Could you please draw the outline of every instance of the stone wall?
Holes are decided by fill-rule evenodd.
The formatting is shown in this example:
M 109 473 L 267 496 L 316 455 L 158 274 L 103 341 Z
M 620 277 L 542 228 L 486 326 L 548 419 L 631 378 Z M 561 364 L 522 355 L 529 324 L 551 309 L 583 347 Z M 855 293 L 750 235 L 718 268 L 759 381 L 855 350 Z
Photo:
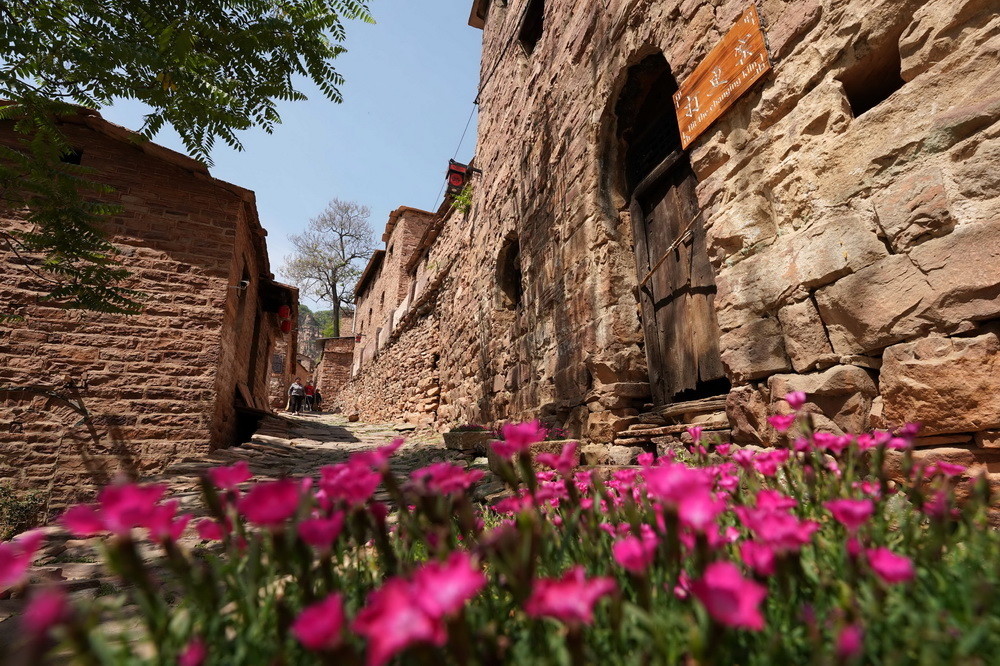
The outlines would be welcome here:
M 687 150 L 716 291 L 714 303 L 722 361 L 731 389 L 726 413 L 739 441 L 770 442 L 765 416 L 781 409 L 785 390 L 808 390 L 811 410 L 833 431 L 922 420 L 932 443 L 988 441 L 1000 421 L 1000 406 L 985 397 L 1000 391 L 1000 376 L 990 370 L 1000 303 L 1000 184 L 1000 102 L 994 81 L 1000 66 L 1000 18 L 990 0 L 849 0 L 840 2 L 759 2 L 774 68 Z M 418 285 L 443 272 L 434 312 L 439 322 L 439 424 L 542 416 L 586 437 L 607 441 L 650 405 L 645 339 L 636 296 L 637 270 L 621 148 L 617 142 L 619 101 L 632 68 L 650 56 L 663 57 L 677 82 L 686 78 L 746 8 L 745 0 L 700 1 L 656 0 L 547 0 L 542 37 L 529 51 L 516 42 L 527 0 L 490 3 L 484 26 L 478 142 L 472 211 L 440 219 L 413 275 Z M 364 369 L 355 382 L 398 381 L 398 372 L 388 363 Z M 511 242 L 520 250 L 519 297 L 509 302 Z
M 389 341 L 368 364 L 363 371 L 346 385 L 333 402 L 324 394 L 324 399 L 346 413 L 355 414 L 368 421 L 402 421 L 419 425 L 436 423 L 440 391 L 438 383 L 438 319 L 431 311 L 397 330 L 398 336 Z
M 48 286 L 10 252 L 0 252 L 4 276 L 0 284 L 0 300 L 18 306 L 23 321 L 0 325 L 0 478 L 18 485 L 47 491 L 52 509 L 86 497 L 117 474 L 139 475 L 156 472 L 178 457 L 197 449 L 228 445 L 241 431 L 239 384 L 244 385 L 252 407 L 266 409 L 268 356 L 278 334 L 276 314 L 265 311 L 276 299 L 291 303 L 295 292 L 270 283 L 262 229 L 257 221 L 252 193 L 214 179 L 197 162 L 152 144 L 132 144 L 129 133 L 87 112 L 69 119 L 62 125 L 73 146 L 83 152 L 83 165 L 95 169 L 98 178 L 116 188 L 108 198 L 125 210 L 107 222 L 106 229 L 134 278 L 128 285 L 147 294 L 142 315 L 128 317 L 67 310 L 37 298 Z M 9 146 L 17 143 L 9 123 L 0 125 L 0 140 Z M 8 211 L 2 222 L 5 229 L 23 228 L 24 222 Z M 245 273 L 250 281 L 249 289 L 233 289 Z
M 322 356 L 315 373 L 316 377 L 316 387 L 322 392 L 323 400 L 329 404 L 334 404 L 340 392 L 350 379 L 354 355 L 355 337 L 341 337 L 339 338 L 328 338 L 321 341 L 323 348 Z
M 360 281 L 355 293 L 356 315 L 355 334 L 360 336 L 360 342 L 355 349 L 355 372 L 377 355 L 379 349 L 385 345 L 406 309 L 405 303 L 410 292 L 412 277 L 404 267 L 434 217 L 434 213 L 403 206 L 391 213 L 382 238 L 387 248 L 375 256 Z

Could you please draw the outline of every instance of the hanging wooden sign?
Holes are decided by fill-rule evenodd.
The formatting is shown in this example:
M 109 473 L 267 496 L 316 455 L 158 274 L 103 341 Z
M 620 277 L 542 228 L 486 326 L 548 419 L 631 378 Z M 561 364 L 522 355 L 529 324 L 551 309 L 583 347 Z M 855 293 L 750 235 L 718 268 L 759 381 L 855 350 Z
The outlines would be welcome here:
M 678 120 L 683 148 L 687 148 L 691 143 L 720 117 L 758 80 L 772 68 L 756 6 L 750 5 L 737 22 L 694 71 L 679 87 L 673 98 Z

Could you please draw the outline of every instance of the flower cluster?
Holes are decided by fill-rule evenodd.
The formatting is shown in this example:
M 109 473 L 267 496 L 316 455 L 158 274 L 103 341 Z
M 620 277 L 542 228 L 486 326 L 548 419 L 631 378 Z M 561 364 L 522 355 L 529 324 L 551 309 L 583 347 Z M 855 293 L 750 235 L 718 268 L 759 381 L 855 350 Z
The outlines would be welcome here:
M 772 449 L 740 448 L 692 428 L 689 446 L 640 456 L 638 467 L 581 469 L 575 442 L 556 453 L 530 454 L 547 433 L 539 422 L 506 425 L 493 445 L 510 494 L 486 508 L 473 503 L 470 491 L 484 471 L 446 462 L 433 463 L 400 480 L 389 467 L 400 441 L 318 470 L 316 478 L 255 481 L 246 463 L 210 470 L 202 485 L 207 516 L 192 521 L 158 485 L 121 484 L 104 489 L 95 504 L 71 508 L 62 518 L 63 525 L 80 536 L 107 533 L 107 564 L 126 580 L 161 659 L 191 666 L 225 662 L 231 654 L 253 655 L 252 663 L 388 663 L 394 659 L 464 663 L 818 663 L 883 662 L 918 653 L 922 661 L 989 660 L 1000 648 L 1000 636 L 980 628 L 1000 618 L 999 535 L 988 528 L 991 495 L 986 480 L 946 461 L 923 465 L 910 449 L 913 428 L 848 436 L 814 432 L 804 393 L 785 397 L 789 412 L 770 419 L 788 445 Z M 128 646 L 99 631 L 86 631 L 101 608 L 71 607 L 63 594 L 37 594 L 24 618 L 27 635 L 62 637 L 64 649 L 107 663 L 127 654 Z M 21 584 L 41 536 L 30 533 L 0 547 L 0 587 Z M 171 579 L 149 570 L 138 555 L 137 533 L 159 546 Z M 181 534 L 196 534 L 203 544 L 193 551 L 177 543 Z

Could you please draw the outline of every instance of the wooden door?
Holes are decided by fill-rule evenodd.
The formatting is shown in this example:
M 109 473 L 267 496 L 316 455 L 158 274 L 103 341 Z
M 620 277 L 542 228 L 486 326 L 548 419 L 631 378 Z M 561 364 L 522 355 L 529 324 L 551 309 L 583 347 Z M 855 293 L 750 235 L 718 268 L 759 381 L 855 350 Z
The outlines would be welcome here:
M 695 194 L 696 179 L 686 153 L 677 149 L 652 170 L 633 190 L 630 210 L 635 243 L 635 250 L 647 356 L 652 394 L 657 404 L 669 404 L 685 393 L 690 397 L 702 397 L 699 393 L 703 388 L 712 393 L 721 392 L 715 385 L 726 382 L 719 347 L 720 334 L 714 307 L 715 285 L 713 271 L 708 258 L 704 226 Z

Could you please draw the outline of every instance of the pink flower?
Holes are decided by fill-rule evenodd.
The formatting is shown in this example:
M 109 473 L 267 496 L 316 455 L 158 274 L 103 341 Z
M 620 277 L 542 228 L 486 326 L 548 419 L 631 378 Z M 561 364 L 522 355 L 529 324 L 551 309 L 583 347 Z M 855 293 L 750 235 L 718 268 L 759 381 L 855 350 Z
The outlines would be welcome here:
M 368 666 L 378 666 L 386 663 L 395 655 L 411 645 L 418 643 L 429 643 L 439 646 L 444 645 L 447 638 L 443 621 L 431 616 L 416 602 L 415 591 L 409 582 L 400 578 L 394 578 L 385 583 L 381 588 L 370 593 L 366 606 L 359 612 L 352 625 L 353 631 L 369 639 L 367 662 Z
M 218 522 L 211 519 L 206 518 L 199 521 L 194 525 L 197 533 L 200 539 L 210 541 L 220 541 L 224 538 L 225 534 L 228 530 L 224 530 L 222 525 Z
M 855 532 L 868 521 L 874 511 L 874 503 L 869 499 L 857 500 L 845 498 L 826 502 L 824 506 L 829 510 L 836 520 L 842 524 L 851 532 Z
M 324 518 L 318 518 L 310 519 L 300 522 L 297 527 L 298 534 L 303 541 L 313 547 L 322 550 L 329 550 L 341 533 L 345 519 L 343 512 L 338 512 L 328 519 Z
M 193 517 L 189 514 L 182 514 L 175 519 L 176 510 L 179 505 L 178 500 L 172 500 L 164 504 L 155 506 L 147 518 L 144 525 L 148 529 L 150 539 L 156 541 L 176 541 L 182 534 Z
M 715 452 L 720 455 L 724 457 L 728 455 L 732 444 L 725 443 L 723 444 L 717 444 L 715 447 Z
M 678 515 L 681 523 L 685 526 L 700 532 L 704 532 L 714 525 L 715 518 L 725 510 L 725 503 L 714 498 L 711 493 L 702 491 L 693 493 L 683 498 L 678 505 Z
M 188 642 L 178 659 L 178 666 L 201 666 L 208 654 L 207 648 L 204 642 L 199 636 Z
M 244 483 L 253 477 L 246 460 L 242 460 L 231 466 L 216 467 L 208 470 L 207 474 L 211 482 L 218 488 L 224 490 L 235 490 L 239 484 Z
M 518 513 L 534 506 L 534 498 L 526 492 L 524 494 L 515 496 L 509 496 L 499 501 L 492 506 L 493 511 L 504 514 Z
M 525 613 L 533 617 L 552 617 L 567 623 L 591 624 L 593 618 L 593 607 L 599 598 L 612 594 L 616 589 L 616 584 L 611 578 L 601 577 L 586 579 L 584 568 L 579 564 L 568 570 L 561 579 L 540 579 L 536 581 L 531 594 L 524 606 Z
M 422 494 L 436 494 L 452 496 L 461 494 L 467 491 L 484 476 L 484 472 L 480 470 L 467 470 L 461 466 L 445 462 L 438 462 L 415 471 L 411 474 L 412 486 Z
M 652 465 L 655 459 L 654 454 L 647 452 L 637 455 L 637 460 L 638 464 L 644 467 L 648 467 Z
M 950 477 L 960 476 L 966 471 L 966 467 L 961 465 L 941 461 L 937 461 L 937 470 L 945 476 Z
M 856 624 L 852 624 L 844 627 L 840 632 L 837 639 L 836 652 L 840 659 L 851 659 L 860 655 L 862 651 L 864 634 L 862 627 Z
M 578 446 L 578 442 L 569 442 L 563 446 L 561 453 L 557 455 L 549 453 L 541 453 L 536 456 L 536 461 L 540 464 L 545 465 L 555 470 L 561 475 L 565 477 L 569 476 L 573 469 L 577 464 L 578 459 L 576 454 Z
M 676 598 L 683 600 L 687 599 L 690 595 L 692 582 L 686 571 L 682 569 L 679 574 L 677 582 L 673 588 L 673 592 Z
M 43 533 L 39 530 L 33 530 L 20 535 L 11 541 L 0 543 L 0 592 L 21 582 L 27 572 L 44 537 Z
M 270 527 L 278 526 L 296 513 L 300 500 L 300 487 L 298 482 L 290 479 L 282 479 L 277 481 L 258 483 L 251 488 L 244 497 L 239 500 L 238 508 L 248 521 L 256 525 Z
M 462 551 L 456 551 L 451 554 L 446 562 L 430 562 L 421 567 L 414 575 L 413 582 L 416 593 L 416 601 L 428 615 L 434 618 L 454 615 L 460 611 L 466 602 L 477 594 L 487 583 L 486 577 L 473 563 L 469 553 Z
M 165 486 L 157 485 L 119 484 L 105 487 L 99 495 L 99 506 L 98 515 L 106 530 L 119 534 L 128 534 L 133 528 L 146 526 L 146 522 L 155 511 L 158 503 L 166 491 Z
M 530 450 L 531 445 L 544 440 L 546 431 L 537 419 L 530 422 L 515 424 L 506 424 L 502 428 L 504 447 L 497 447 L 498 442 L 494 442 L 494 450 L 500 455 L 508 458 L 517 453 Z
M 366 451 L 353 454 L 348 461 L 347 465 L 351 467 L 366 467 L 377 471 L 381 471 L 387 468 L 388 461 L 403 444 L 404 440 L 401 438 L 396 438 L 389 444 L 378 448 L 374 451 Z
M 746 469 L 750 469 L 755 455 L 753 451 L 749 449 L 739 449 L 733 453 L 732 460 L 743 468 Z
M 328 596 L 323 600 L 306 607 L 295 620 L 291 628 L 292 633 L 305 648 L 315 651 L 336 648 L 342 640 L 342 631 L 344 623 L 344 612 L 342 598 L 340 594 L 335 593 Z
M 646 468 L 642 472 L 649 495 L 669 505 L 675 505 L 685 498 L 695 493 L 702 491 L 710 490 L 713 484 L 713 478 L 702 469 L 690 468 L 681 463 L 667 463 L 656 467 Z
M 887 583 L 893 584 L 913 580 L 915 573 L 913 565 L 909 558 L 895 554 L 887 548 L 881 547 L 867 551 L 868 562 L 874 572 Z
M 768 423 L 779 432 L 784 432 L 790 429 L 798 416 L 794 414 L 778 415 L 774 415 L 767 418 Z
M 770 489 L 761 489 L 756 496 L 756 508 L 763 511 L 781 511 L 793 508 L 797 505 L 797 501 L 793 498 L 787 496 L 776 490 Z
M 759 575 L 768 576 L 775 574 L 775 552 L 771 547 L 765 544 L 754 541 L 744 541 L 740 546 L 740 554 L 743 561 Z
M 755 509 L 742 506 L 738 506 L 733 509 L 743 524 L 755 534 L 758 540 L 767 544 L 778 552 L 795 552 L 810 542 L 812 534 L 816 532 L 820 526 L 814 521 L 800 521 L 794 516 L 785 512 Z
M 70 532 L 79 537 L 89 537 L 107 530 L 96 508 L 89 505 L 76 505 L 64 512 L 58 521 Z
M 800 410 L 804 405 L 807 399 L 806 393 L 801 391 L 793 391 L 784 396 L 784 399 L 791 408 L 796 411 Z
M 615 542 L 612 548 L 614 558 L 623 568 L 634 573 L 643 573 L 653 561 L 655 555 L 658 539 L 651 531 L 643 534 L 641 538 L 633 535 L 628 536 Z
M 692 426 L 687 429 L 688 434 L 690 435 L 694 444 L 698 444 L 701 440 L 703 431 L 703 428 L 699 426 Z
M 332 500 L 341 500 L 353 506 L 361 505 L 370 500 L 381 482 L 381 474 L 372 470 L 368 464 L 355 461 L 336 465 L 325 466 L 320 469 L 321 477 L 319 484 L 325 497 Z
M 21 625 L 26 632 L 33 637 L 45 636 L 52 627 L 64 621 L 68 616 L 70 610 L 66 593 L 58 588 L 45 589 L 34 595 L 22 614 Z
M 692 584 L 692 593 L 699 599 L 713 619 L 727 626 L 747 628 L 760 631 L 764 626 L 764 619 L 759 609 L 760 604 L 766 596 L 766 587 L 743 577 L 734 563 L 722 561 L 712 563 L 707 566 L 703 577 Z
M 779 449 L 763 452 L 759 452 L 754 456 L 753 463 L 753 467 L 764 476 L 771 477 L 777 473 L 778 468 L 786 462 L 791 453 L 786 449 Z

